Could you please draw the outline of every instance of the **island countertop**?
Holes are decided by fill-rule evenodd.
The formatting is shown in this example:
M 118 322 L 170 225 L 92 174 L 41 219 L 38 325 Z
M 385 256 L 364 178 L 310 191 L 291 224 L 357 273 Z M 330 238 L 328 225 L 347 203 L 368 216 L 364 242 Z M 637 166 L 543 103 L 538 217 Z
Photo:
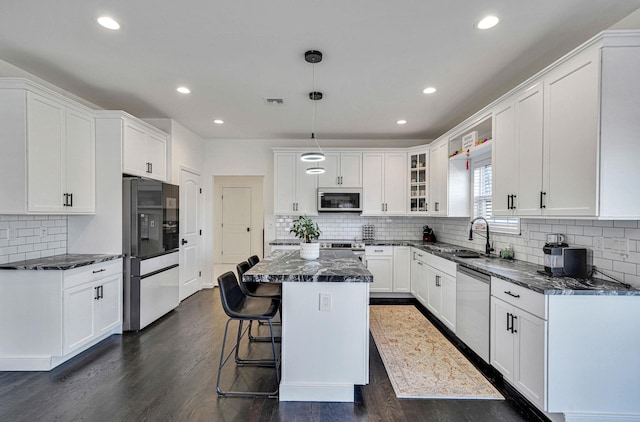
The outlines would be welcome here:
M 318 260 L 305 260 L 300 258 L 299 250 L 277 250 L 243 274 L 243 281 L 248 282 L 276 283 L 289 282 L 330 282 L 369 283 L 373 282 L 373 275 L 350 250 L 321 250 Z
M 68 270 L 88 265 L 105 262 L 120 258 L 124 255 L 116 254 L 64 254 L 21 261 L 12 262 L 0 265 L 0 270 Z

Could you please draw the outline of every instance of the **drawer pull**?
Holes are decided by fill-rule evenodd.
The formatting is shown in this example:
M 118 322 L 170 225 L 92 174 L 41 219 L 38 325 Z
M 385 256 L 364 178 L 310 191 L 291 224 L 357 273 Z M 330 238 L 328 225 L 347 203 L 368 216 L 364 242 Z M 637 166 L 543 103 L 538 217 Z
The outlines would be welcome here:
M 504 293 L 515 298 L 520 298 L 520 295 L 511 293 L 511 291 L 504 291 Z
M 380 252 L 380 253 L 384 251 L 382 250 L 374 250 L 374 252 Z
M 99 270 L 94 270 L 93 272 L 94 274 L 99 273 L 107 270 L 103 268 Z

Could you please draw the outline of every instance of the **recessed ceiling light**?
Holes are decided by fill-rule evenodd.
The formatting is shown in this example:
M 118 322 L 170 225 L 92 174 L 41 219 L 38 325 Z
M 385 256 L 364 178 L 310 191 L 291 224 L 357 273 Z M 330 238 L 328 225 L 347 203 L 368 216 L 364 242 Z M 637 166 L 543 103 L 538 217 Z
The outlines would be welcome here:
M 120 27 L 119 23 L 112 18 L 107 16 L 102 16 L 97 19 L 98 23 L 102 26 L 108 29 L 115 30 L 119 29 Z
M 216 124 L 221 125 L 225 122 L 224 121 L 220 119 L 215 119 L 213 122 Z
M 407 120 L 401 119 L 402 120 L 398 120 L 396 123 L 399 125 L 403 125 L 407 123 Z
M 489 29 L 493 27 L 498 24 L 499 20 L 499 18 L 495 16 L 487 16 L 481 20 L 480 20 L 476 26 L 479 29 Z
M 436 92 L 437 91 L 436 88 L 432 87 L 428 87 L 423 90 L 424 95 L 425 94 L 431 94 Z
M 184 94 L 189 94 L 191 92 L 189 88 L 183 86 L 176 88 L 177 92 Z

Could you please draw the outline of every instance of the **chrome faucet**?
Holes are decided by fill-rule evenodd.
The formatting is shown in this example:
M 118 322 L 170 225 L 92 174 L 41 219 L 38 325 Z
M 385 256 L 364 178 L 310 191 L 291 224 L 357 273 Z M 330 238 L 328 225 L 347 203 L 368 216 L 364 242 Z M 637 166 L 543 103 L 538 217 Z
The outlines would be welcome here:
M 481 220 L 485 222 L 486 230 L 486 240 L 485 251 L 486 255 L 490 255 L 490 253 L 495 249 L 491 246 L 490 241 L 489 228 L 489 224 L 485 218 L 483 217 L 476 217 L 470 222 L 471 226 L 469 233 L 469 240 L 473 240 L 473 225 L 477 220 Z

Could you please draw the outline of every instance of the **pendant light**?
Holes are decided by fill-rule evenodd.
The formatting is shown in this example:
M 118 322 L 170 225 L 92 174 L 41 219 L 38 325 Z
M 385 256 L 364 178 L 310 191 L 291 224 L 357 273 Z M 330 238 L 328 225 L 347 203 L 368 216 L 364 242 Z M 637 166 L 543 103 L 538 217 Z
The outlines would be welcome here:
M 315 144 L 318 150 L 317 152 L 306 152 L 301 155 L 301 160 L 307 162 L 319 162 L 325 160 L 325 156 L 315 136 L 315 127 L 317 108 L 317 102 L 323 98 L 323 94 L 315 90 L 315 63 L 322 61 L 322 52 L 314 50 L 308 50 L 304 56 L 306 61 L 312 64 L 312 84 L 313 90 L 309 94 L 309 99 L 313 101 L 312 128 L 311 139 Z M 306 173 L 309 174 L 321 174 L 325 172 L 324 168 L 319 166 L 307 168 Z

